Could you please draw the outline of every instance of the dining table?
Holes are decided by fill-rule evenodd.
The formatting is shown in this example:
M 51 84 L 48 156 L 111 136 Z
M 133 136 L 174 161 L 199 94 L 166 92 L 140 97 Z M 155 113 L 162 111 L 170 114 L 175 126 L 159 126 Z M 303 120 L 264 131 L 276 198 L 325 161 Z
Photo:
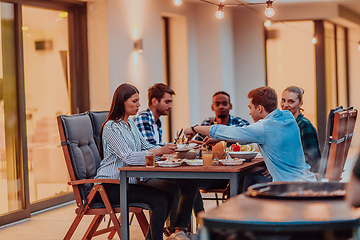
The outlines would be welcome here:
M 246 192 L 226 201 L 221 206 L 199 214 L 200 221 L 202 222 L 203 226 L 199 234 L 201 238 L 205 240 L 220 239 L 249 239 L 245 236 L 252 236 L 252 239 L 275 239 L 279 240 L 284 239 L 290 240 L 297 239 L 314 239 L 318 240 L 325 239 L 331 240 L 338 239 L 359 239 L 359 231 L 358 233 L 360 214 L 360 209 L 356 209 L 350 206 L 349 203 L 342 198 L 324 198 L 304 199 L 251 197 Z
M 192 179 L 230 179 L 230 197 L 233 197 L 239 194 L 238 190 L 240 177 L 265 169 L 265 164 L 263 158 L 256 158 L 249 161 L 245 161 L 241 164 L 231 166 L 219 164 L 213 165 L 208 167 L 204 166 L 191 166 L 184 163 L 176 167 L 162 167 L 156 164 L 156 167 L 136 166 L 127 166 L 119 168 L 120 176 L 120 195 L 121 219 L 121 240 L 129 240 L 129 226 L 128 191 L 129 177 L 158 178 Z

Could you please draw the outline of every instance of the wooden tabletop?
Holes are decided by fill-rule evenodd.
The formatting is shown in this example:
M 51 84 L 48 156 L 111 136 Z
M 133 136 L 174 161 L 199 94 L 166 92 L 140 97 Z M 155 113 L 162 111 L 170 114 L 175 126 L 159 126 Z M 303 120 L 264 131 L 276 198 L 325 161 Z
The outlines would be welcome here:
M 344 199 L 326 200 L 286 200 L 258 198 L 249 197 L 242 194 L 229 199 L 221 206 L 209 211 L 200 213 L 200 218 L 202 218 L 205 226 L 212 228 L 232 228 L 240 230 L 275 231 L 304 231 L 334 229 L 354 228 L 359 226 L 360 211 L 352 208 Z
M 154 167 L 136 166 L 132 166 L 120 167 L 119 170 L 121 171 L 125 170 L 126 171 L 142 171 L 157 172 L 161 171 L 172 172 L 236 172 L 243 171 L 247 170 L 256 166 L 260 166 L 264 165 L 264 161 L 261 157 L 257 159 L 253 159 L 250 161 L 243 162 L 242 164 L 238 165 L 231 166 L 227 166 L 220 164 L 213 165 L 209 167 L 199 166 L 191 166 L 187 165 L 184 163 L 177 167 L 161 167 L 157 165 Z

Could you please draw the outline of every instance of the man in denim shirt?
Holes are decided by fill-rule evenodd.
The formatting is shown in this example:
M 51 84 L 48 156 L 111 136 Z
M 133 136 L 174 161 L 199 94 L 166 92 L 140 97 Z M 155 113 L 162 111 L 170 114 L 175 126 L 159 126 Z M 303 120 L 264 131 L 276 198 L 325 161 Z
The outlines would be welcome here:
M 255 123 L 248 126 L 236 127 L 220 125 L 206 126 L 193 126 L 185 130 L 184 132 L 188 138 L 192 138 L 197 132 L 212 137 L 207 140 L 207 143 L 215 142 L 222 140 L 236 141 L 240 144 L 257 143 L 268 170 L 273 179 L 272 182 L 281 181 L 316 181 L 315 175 L 310 172 L 310 166 L 306 164 L 301 143 L 299 128 L 291 112 L 287 110 L 281 111 L 277 108 L 277 96 L 275 91 L 269 87 L 266 86 L 251 90 L 248 94 L 250 114 Z M 244 185 L 245 190 L 248 184 L 253 184 L 257 182 L 252 176 L 260 173 L 255 173 L 247 176 Z

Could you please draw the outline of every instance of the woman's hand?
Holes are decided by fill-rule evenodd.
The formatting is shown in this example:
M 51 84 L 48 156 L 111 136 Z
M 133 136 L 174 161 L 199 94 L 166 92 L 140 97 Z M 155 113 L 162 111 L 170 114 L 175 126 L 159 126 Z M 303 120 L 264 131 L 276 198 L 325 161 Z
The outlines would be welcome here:
M 157 154 L 156 152 L 157 157 L 159 155 L 166 154 L 170 154 L 174 153 L 176 148 L 177 148 L 177 145 L 175 144 L 169 143 L 162 147 L 157 149 L 159 153 Z

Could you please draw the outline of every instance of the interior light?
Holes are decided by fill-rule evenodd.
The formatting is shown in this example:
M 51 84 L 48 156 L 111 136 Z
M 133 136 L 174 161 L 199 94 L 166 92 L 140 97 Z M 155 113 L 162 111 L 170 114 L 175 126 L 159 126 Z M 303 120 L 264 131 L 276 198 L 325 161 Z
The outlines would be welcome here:
M 269 0 L 266 2 L 267 6 L 265 10 L 265 16 L 269 18 L 273 17 L 275 14 L 275 12 L 272 6 L 272 1 Z
M 358 46 L 357 50 L 358 49 L 359 52 L 360 50 L 360 42 L 359 40 Z
M 270 20 L 266 20 L 264 23 L 265 28 L 266 27 L 270 27 L 271 25 L 271 21 Z
M 182 4 L 182 0 L 174 0 L 174 5 L 179 6 Z
M 222 4 L 224 4 L 226 0 L 220 0 L 218 1 Z
M 28 29 L 28 26 L 22 26 L 22 30 L 25 31 L 29 30 Z
M 218 9 L 216 13 L 215 12 L 215 17 L 218 19 L 223 19 L 224 17 L 224 10 L 223 12 L 224 5 L 220 4 L 218 5 Z
M 136 39 L 137 37 L 137 32 L 136 28 L 134 28 L 133 33 L 133 38 Z
M 312 38 L 312 43 L 315 44 L 317 43 L 317 40 L 315 36 Z
M 143 52 L 142 39 L 137 39 L 139 40 L 135 40 L 134 43 L 134 51 L 140 53 L 142 53 Z
M 61 12 L 57 15 L 62 18 L 66 18 L 68 15 L 68 13 L 66 12 Z

